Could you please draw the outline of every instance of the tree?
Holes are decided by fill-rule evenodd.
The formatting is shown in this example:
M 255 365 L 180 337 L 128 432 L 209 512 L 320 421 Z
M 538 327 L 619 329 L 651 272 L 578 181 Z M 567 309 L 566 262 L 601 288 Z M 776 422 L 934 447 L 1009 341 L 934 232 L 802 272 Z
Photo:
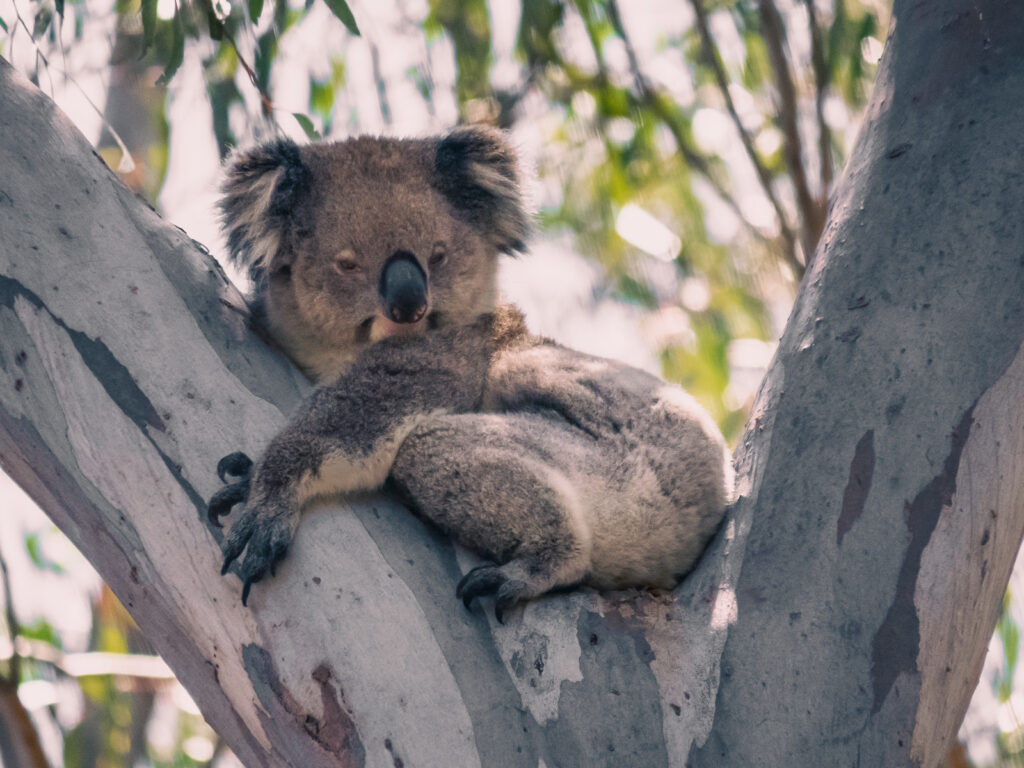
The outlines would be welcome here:
M 249 766 L 416 765 L 843 765 L 938 764 L 969 699 L 1024 527 L 1022 397 L 1024 393 L 1024 237 L 1018 129 L 1022 116 L 1024 10 L 1008 0 L 987 0 L 966 11 L 946 0 L 926 5 L 899 1 L 865 126 L 839 186 L 825 232 L 737 452 L 741 496 L 699 568 L 671 595 L 573 593 L 534 602 L 504 627 L 460 607 L 451 592 L 468 558 L 402 510 L 379 499 L 306 514 L 288 562 L 241 608 L 233 579 L 217 577 L 217 532 L 204 525 L 203 502 L 217 486 L 211 467 L 228 450 L 258 451 L 306 388 L 298 375 L 246 332 L 243 304 L 210 257 L 124 189 L 46 98 L 0 63 L 0 233 L 3 380 L 0 384 L 0 460 L 98 568 L 193 695 L 209 720 Z

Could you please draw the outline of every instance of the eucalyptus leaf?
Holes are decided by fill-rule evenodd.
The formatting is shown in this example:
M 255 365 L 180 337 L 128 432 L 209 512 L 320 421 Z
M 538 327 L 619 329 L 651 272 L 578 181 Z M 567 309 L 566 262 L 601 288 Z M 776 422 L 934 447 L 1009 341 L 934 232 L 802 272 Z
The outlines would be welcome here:
M 248 10 L 250 19 L 254 25 L 256 23 L 262 14 L 264 4 L 264 0 L 248 0 Z
M 157 81 L 157 85 L 167 85 L 180 67 L 183 61 L 184 49 L 184 25 L 179 8 L 175 13 L 172 24 L 173 35 L 171 48 L 168 60 L 163 73 Z
M 302 128 L 310 140 L 315 141 L 321 140 L 322 136 L 316 130 L 311 119 L 307 115 L 300 113 L 293 113 L 293 116 Z
M 52 22 L 53 16 L 53 10 L 48 4 L 41 4 L 38 9 L 33 24 L 33 39 L 37 39 L 46 32 Z
M 141 0 L 141 16 L 143 28 L 143 54 L 152 46 L 155 35 L 157 23 L 157 0 Z
M 215 41 L 221 41 L 224 37 L 224 25 L 217 16 L 211 5 L 206 11 L 210 38 Z
M 60 564 L 46 558 L 42 552 L 41 539 L 38 533 L 25 534 L 24 540 L 25 548 L 28 555 L 34 566 L 39 569 L 59 574 L 64 573 L 65 569 Z
M 355 19 L 346 1 L 344 0 L 324 0 L 335 16 L 340 19 L 345 26 L 352 35 L 359 36 L 360 32 Z

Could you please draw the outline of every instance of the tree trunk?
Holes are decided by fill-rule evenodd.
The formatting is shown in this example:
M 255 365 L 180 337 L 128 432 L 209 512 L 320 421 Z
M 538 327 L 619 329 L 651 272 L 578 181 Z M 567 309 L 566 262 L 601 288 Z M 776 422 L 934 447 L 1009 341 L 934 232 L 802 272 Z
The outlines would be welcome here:
M 240 606 L 238 579 L 219 576 L 219 531 L 205 523 L 204 501 L 220 485 L 212 468 L 232 449 L 257 454 L 308 387 L 294 371 L 248 332 L 243 302 L 208 254 L 125 190 L 47 99 L 0 61 L 0 461 L 98 568 L 215 727 L 249 768 L 288 766 L 754 766 L 937 765 L 969 701 L 1024 527 L 1024 162 L 1018 140 L 1024 119 L 1024 10 L 1010 0 L 958 4 L 897 2 L 894 25 L 864 130 L 839 189 L 825 236 L 757 402 L 737 457 L 742 495 L 701 565 L 673 594 L 571 592 L 533 602 L 501 626 L 479 609 L 467 613 L 453 595 L 456 582 L 473 559 L 383 497 L 323 505 L 305 515 L 287 561 Z

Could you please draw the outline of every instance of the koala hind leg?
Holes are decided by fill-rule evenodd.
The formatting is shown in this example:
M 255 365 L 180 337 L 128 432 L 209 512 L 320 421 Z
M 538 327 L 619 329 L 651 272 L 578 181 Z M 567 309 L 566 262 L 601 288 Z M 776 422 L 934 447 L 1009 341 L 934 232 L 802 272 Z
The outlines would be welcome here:
M 573 485 L 557 468 L 558 463 L 536 439 L 552 429 L 526 414 L 464 414 L 433 417 L 412 431 L 401 446 L 391 471 L 392 484 L 414 510 L 473 551 L 497 562 L 471 570 L 458 585 L 457 594 L 468 608 L 476 597 L 495 596 L 495 615 L 501 621 L 513 605 L 561 587 L 577 584 L 587 575 L 590 566 L 591 536 L 589 517 Z

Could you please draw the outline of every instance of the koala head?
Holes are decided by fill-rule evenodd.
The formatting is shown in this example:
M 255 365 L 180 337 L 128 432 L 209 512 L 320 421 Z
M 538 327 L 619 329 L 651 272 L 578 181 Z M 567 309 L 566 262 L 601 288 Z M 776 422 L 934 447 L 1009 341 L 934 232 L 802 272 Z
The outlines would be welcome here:
M 248 270 L 255 286 L 257 313 L 269 332 L 303 370 L 321 383 L 339 374 L 363 346 L 389 336 L 418 334 L 443 325 L 466 324 L 495 307 L 497 255 L 523 251 L 530 224 L 522 203 L 515 155 L 499 132 L 481 127 L 458 128 L 441 139 L 394 139 L 361 137 L 337 143 L 303 146 L 281 139 L 238 153 L 228 166 L 221 206 L 231 259 Z

